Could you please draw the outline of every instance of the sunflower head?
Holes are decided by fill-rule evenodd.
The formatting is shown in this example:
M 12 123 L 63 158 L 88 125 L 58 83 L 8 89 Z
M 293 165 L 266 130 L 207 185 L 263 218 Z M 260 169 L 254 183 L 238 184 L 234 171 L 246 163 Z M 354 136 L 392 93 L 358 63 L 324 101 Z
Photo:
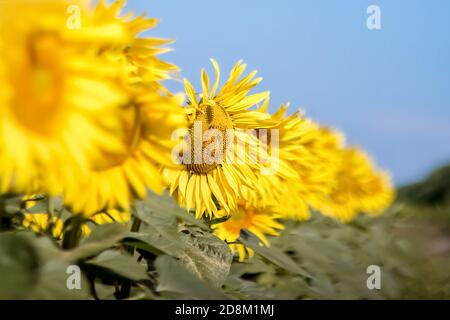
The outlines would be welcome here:
M 231 242 L 230 247 L 233 253 L 237 252 L 241 262 L 245 259 L 246 253 L 251 257 L 253 255 L 253 251 L 242 244 L 234 243 L 240 236 L 242 230 L 247 230 L 251 232 L 266 246 L 271 246 L 266 235 L 275 236 L 279 236 L 279 230 L 285 229 L 283 225 L 275 220 L 279 217 L 269 208 L 257 208 L 242 200 L 239 200 L 237 210 L 231 214 L 230 218 L 224 222 L 213 225 L 214 234 L 226 242 Z
M 249 95 L 250 91 L 260 82 L 262 78 L 255 78 L 255 71 L 244 77 L 241 77 L 246 67 L 242 62 L 238 62 L 233 69 L 228 79 L 223 86 L 219 88 L 220 71 L 216 61 L 211 59 L 215 72 L 215 79 L 212 85 L 205 70 L 201 73 L 202 87 L 201 94 L 197 93 L 189 81 L 185 79 L 185 89 L 188 100 L 186 111 L 190 126 L 186 137 L 188 141 L 187 150 L 183 150 L 183 158 L 188 155 L 187 159 L 180 161 L 185 165 L 180 170 L 164 170 L 171 191 L 182 206 L 191 209 L 195 208 L 197 218 L 202 217 L 205 212 L 208 217 L 217 217 L 224 211 L 228 214 L 237 207 L 237 198 L 241 198 L 245 188 L 257 189 L 256 175 L 260 174 L 261 164 L 256 161 L 248 161 L 250 152 L 243 150 L 248 147 L 251 151 L 258 146 L 257 138 L 245 130 L 274 127 L 275 123 L 267 113 L 259 111 L 255 108 L 251 109 L 268 98 L 269 93 L 265 92 Z M 240 145 L 245 140 L 245 146 Z
M 3 66 L 0 78 L 2 88 L 7 88 L 8 93 L 0 103 L 0 170 L 2 191 L 25 192 L 35 192 L 36 185 L 52 195 L 62 192 L 61 185 L 75 185 L 77 178 L 86 175 L 92 162 L 104 152 L 117 152 L 124 147 L 114 134 L 118 129 L 117 112 L 130 99 L 127 90 L 120 85 L 120 75 L 127 71 L 121 62 L 103 57 L 104 48 L 124 43 L 131 36 L 115 27 L 109 29 L 108 37 L 99 37 L 99 30 L 109 23 L 96 24 L 87 1 L 65 1 L 55 0 L 33 1 L 0 1 L 0 43 L 4 43 L 0 55 L 0 62 Z M 71 4 L 80 10 L 81 28 L 71 28 L 68 24 L 69 17 L 67 10 Z
M 323 214 L 345 222 L 352 220 L 358 213 L 362 212 L 373 215 L 381 214 L 390 204 L 394 198 L 394 193 L 389 176 L 386 172 L 379 171 L 375 168 L 370 159 L 367 155 L 354 147 L 343 150 L 342 161 L 336 176 L 336 185 L 324 201 L 319 204 L 317 208 Z

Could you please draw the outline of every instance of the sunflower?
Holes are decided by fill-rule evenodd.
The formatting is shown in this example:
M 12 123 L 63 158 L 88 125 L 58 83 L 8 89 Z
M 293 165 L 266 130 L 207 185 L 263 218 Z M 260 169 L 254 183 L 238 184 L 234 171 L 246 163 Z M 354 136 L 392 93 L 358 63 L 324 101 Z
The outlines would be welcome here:
M 64 226 L 64 221 L 57 217 L 53 217 L 46 213 L 35 213 L 31 214 L 25 214 L 22 223 L 24 227 L 33 231 L 37 233 L 45 233 L 50 235 L 56 239 L 61 239 L 63 234 Z
M 99 25 L 106 25 L 114 20 L 114 25 L 119 25 L 121 30 L 128 34 L 132 35 L 131 39 L 126 43 L 107 48 L 104 54 L 112 59 L 117 59 L 123 62 L 127 66 L 129 73 L 125 78 L 129 85 L 133 86 L 138 85 L 143 86 L 147 90 L 151 89 L 156 91 L 160 90 L 167 94 L 168 92 L 160 82 L 169 79 L 176 75 L 179 69 L 176 65 L 159 59 L 158 55 L 171 51 L 165 45 L 172 43 L 172 39 L 164 39 L 152 37 L 142 37 L 138 35 L 156 27 L 159 22 L 157 18 L 150 18 L 143 15 L 139 16 L 134 16 L 130 13 L 123 15 L 121 13 L 125 5 L 126 0 L 119 0 L 108 6 L 104 0 L 101 0 L 97 5 L 92 19 Z
M 238 200 L 237 210 L 231 215 L 229 219 L 224 222 L 212 225 L 215 235 L 224 241 L 228 242 L 231 250 L 233 254 L 237 252 L 239 257 L 239 261 L 242 262 L 247 254 L 251 257 L 253 256 L 253 251 L 242 244 L 232 242 L 237 241 L 240 236 L 242 230 L 247 230 L 253 233 L 265 246 L 269 247 L 270 245 L 266 235 L 275 236 L 279 235 L 278 231 L 284 229 L 283 225 L 275 220 L 280 217 L 268 208 L 263 207 L 257 208 L 242 200 Z
M 0 55 L 0 62 L 3 66 L 3 74 L 0 79 L 3 93 L 0 102 L 0 191 L 32 193 L 41 188 L 51 194 L 59 194 L 63 187 L 70 188 L 76 185 L 78 179 L 85 177 L 91 166 L 103 153 L 120 153 L 124 147 L 117 133 L 120 129 L 120 123 L 117 115 L 130 99 L 128 91 L 122 84 L 122 77 L 129 72 L 121 60 L 105 57 L 104 48 L 127 44 L 134 35 L 114 20 L 106 19 L 100 23 L 94 17 L 88 1 L 75 0 L 71 1 L 51 0 L 36 1 L 16 0 L 0 2 L 0 41 L 3 45 Z M 81 28 L 69 27 L 67 9 L 71 4 L 80 9 Z
M 205 213 L 209 218 L 218 217 L 223 213 L 230 214 L 237 206 L 237 199 L 242 197 L 242 193 L 245 188 L 256 189 L 256 175 L 260 173 L 260 164 L 253 156 L 259 146 L 258 139 L 246 130 L 270 127 L 275 125 L 268 114 L 250 108 L 265 100 L 270 93 L 266 92 L 248 95 L 250 91 L 260 82 L 262 78 L 255 78 L 256 70 L 241 79 L 247 65 L 239 61 L 235 66 L 225 84 L 219 89 L 220 72 L 217 62 L 211 59 L 215 72 L 215 80 L 211 89 L 208 74 L 202 69 L 202 94 L 198 97 L 193 87 L 189 81 L 185 79 L 185 89 L 188 99 L 188 104 L 186 111 L 190 124 L 189 132 L 185 135 L 187 148 L 182 152 L 183 156 L 188 155 L 188 161 L 180 161 L 185 165 L 180 169 L 173 170 L 169 169 L 164 170 L 170 191 L 182 206 L 190 209 L 195 208 L 197 218 L 201 218 Z M 210 153 L 214 156 L 220 155 L 215 160 L 209 162 L 202 157 L 219 141 L 218 147 Z M 205 138 L 210 131 L 217 133 L 219 138 Z M 197 151 L 201 151 L 200 159 L 196 158 Z
M 348 148 L 343 151 L 343 159 L 336 176 L 337 184 L 324 201 L 319 204 L 317 208 L 321 213 L 339 220 L 343 222 L 347 222 L 353 219 L 358 213 L 363 212 L 372 215 L 376 215 L 382 213 L 390 204 L 394 196 L 394 192 L 390 180 L 389 175 L 385 172 L 376 170 L 370 159 L 367 155 L 356 148 Z
M 170 95 L 160 81 L 170 78 L 178 68 L 174 65 L 161 60 L 156 56 L 169 50 L 161 46 L 169 40 L 138 36 L 142 33 L 154 27 L 159 20 L 142 16 L 134 17 L 130 14 L 120 15 L 125 1 L 117 1 L 109 6 L 104 1 L 100 1 L 93 15 L 93 20 L 100 24 L 112 21 L 123 30 L 132 35 L 131 40 L 127 43 L 104 48 L 103 55 L 108 59 L 120 62 L 127 71 L 123 79 L 123 85 L 130 93 L 132 100 L 122 108 L 118 118 L 120 123 L 119 140 L 126 147 L 118 152 L 104 152 L 84 179 L 79 179 L 77 187 L 65 189 L 65 200 L 74 212 L 89 216 L 101 211 L 117 208 L 128 209 L 133 198 L 145 198 L 148 188 L 160 194 L 165 186 L 160 171 L 161 166 L 175 167 L 170 153 L 176 142 L 171 140 L 172 131 L 186 126 L 186 121 L 179 97 Z
M 48 213 L 43 212 L 41 213 L 26 213 L 21 224 L 26 228 L 38 233 L 45 233 L 50 235 L 56 239 L 62 239 L 64 230 L 64 221 L 62 218 L 48 214 Z M 111 210 L 97 214 L 89 218 L 81 227 L 81 232 L 83 236 L 87 236 L 91 233 L 91 229 L 88 223 L 89 221 L 98 225 L 116 222 L 124 224 L 128 222 L 131 217 L 131 213 L 127 211 L 122 212 L 117 210 Z M 27 202 L 27 207 L 34 206 L 33 201 Z
M 261 164 L 263 174 L 257 175 L 257 181 L 258 189 L 254 190 L 247 188 L 243 194 L 243 198 L 254 206 L 272 206 L 278 203 L 281 196 L 284 192 L 284 183 L 288 181 L 297 181 L 299 177 L 297 173 L 289 162 L 292 158 L 290 155 L 291 149 L 299 148 L 298 141 L 290 137 L 286 136 L 286 131 L 284 127 L 284 119 L 277 118 L 277 113 L 270 115 L 267 111 L 269 100 L 268 98 L 258 110 L 258 111 L 266 113 L 270 116 L 274 124 L 271 128 L 261 128 L 257 129 L 257 135 L 260 142 L 264 147 Z M 298 134 L 300 137 L 303 133 L 299 131 Z
M 89 216 L 102 211 L 117 208 L 128 210 L 133 198 L 146 198 L 148 188 L 160 194 L 164 190 L 165 186 L 160 170 L 161 167 L 176 167 L 170 154 L 175 142 L 170 140 L 172 131 L 185 125 L 185 117 L 178 97 L 164 97 L 156 93 L 147 93 L 138 99 L 134 105 L 128 107 L 122 114 L 122 124 L 127 135 L 122 136 L 127 148 L 126 152 L 104 154 L 101 164 L 90 172 L 87 179 L 79 180 L 77 187 L 66 190 L 65 195 L 65 201 L 75 213 L 80 213 Z
M 290 115 L 286 115 L 288 105 L 282 105 L 271 117 L 278 124 L 274 127 L 277 131 L 270 130 L 270 134 L 276 133 L 276 137 L 269 136 L 269 140 L 276 138 L 277 144 L 268 143 L 272 157 L 275 157 L 280 168 L 271 175 L 258 176 L 261 187 L 265 193 L 260 195 L 249 193 L 254 198 L 246 197 L 254 204 L 271 205 L 284 218 L 299 220 L 306 220 L 310 218 L 310 209 L 326 195 L 330 192 L 338 165 L 343 143 L 341 135 L 330 129 L 320 126 L 304 116 L 301 111 L 297 111 Z M 267 105 L 263 105 L 260 111 L 267 112 Z
M 344 147 L 344 136 L 336 130 L 322 125 L 313 124 L 310 131 L 305 136 L 303 144 L 304 149 L 311 160 L 308 164 L 304 162 L 296 162 L 294 165 L 295 169 L 299 172 L 301 188 L 300 192 L 304 193 L 311 208 L 315 209 L 331 191 L 336 184 L 336 173 L 341 163 L 342 151 Z
M 279 211 L 282 216 L 286 218 L 298 220 L 306 220 L 310 218 L 310 208 L 314 209 L 331 190 L 335 183 L 335 173 L 339 164 L 341 152 L 343 147 L 342 136 L 338 133 L 327 128 L 318 125 L 308 120 L 305 123 L 302 119 L 296 126 L 304 127 L 298 131 L 303 132 L 299 146 L 295 151 L 295 156 L 289 163 L 299 175 L 299 179 L 295 181 L 290 180 L 283 184 L 284 191 L 279 200 Z M 287 130 L 287 132 L 295 132 L 295 125 L 292 130 Z

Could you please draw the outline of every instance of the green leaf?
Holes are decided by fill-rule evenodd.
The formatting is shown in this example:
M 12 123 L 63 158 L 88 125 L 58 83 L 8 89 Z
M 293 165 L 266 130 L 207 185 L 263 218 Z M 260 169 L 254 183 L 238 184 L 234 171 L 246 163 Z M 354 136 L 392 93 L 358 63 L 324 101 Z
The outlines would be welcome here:
M 91 234 L 76 248 L 69 252 L 69 260 L 75 261 L 88 258 L 108 249 L 117 244 L 123 238 L 126 233 L 126 226 L 116 223 L 111 223 L 94 227 Z
M 28 298 L 35 300 L 43 299 L 47 300 L 51 299 L 64 300 L 82 300 L 93 299 L 90 295 L 90 285 L 88 281 L 81 272 L 81 276 L 80 285 L 80 289 L 69 289 L 67 285 L 67 281 L 70 274 L 67 274 L 69 264 L 59 261 L 48 261 L 39 269 L 39 280 L 31 294 Z
M 187 210 L 180 207 L 177 203 L 171 196 L 166 193 L 159 195 L 150 192 L 145 200 L 138 202 L 137 206 L 141 205 L 154 212 L 160 213 L 171 216 L 184 221 L 186 224 L 196 226 L 204 230 L 211 230 L 208 226 L 200 220 L 196 219 L 194 215 L 190 214 Z
M 97 256 L 92 259 L 86 261 L 84 265 L 93 266 L 109 272 L 120 277 L 136 281 L 147 279 L 148 277 L 145 266 L 138 263 L 134 257 L 128 254 L 117 251 L 110 250 L 104 252 Z
M 163 293 L 171 293 L 176 294 L 175 297 L 178 298 L 190 299 L 219 300 L 228 299 L 228 297 L 219 290 L 206 282 L 200 279 L 185 268 L 181 262 L 171 257 L 165 255 L 161 255 L 155 261 L 155 265 L 159 278 L 159 283 L 157 289 L 158 292 Z
M 94 286 L 95 284 L 95 291 L 96 295 L 99 300 L 117 300 L 115 293 L 116 287 L 112 285 L 107 285 L 102 283 L 98 281 L 95 281 Z
M 185 267 L 200 278 L 208 282 L 215 287 L 221 287 L 225 281 L 229 273 L 233 257 L 227 244 L 212 234 L 204 231 L 198 228 L 190 228 L 181 233 L 181 236 L 185 243 L 185 250 L 180 260 L 185 266 Z
M 29 292 L 38 281 L 38 264 L 39 264 L 37 252 L 27 239 L 18 234 L 10 233 L 0 234 L 0 299 L 22 299 L 26 297 Z
M 159 203 L 157 208 L 149 205 L 148 202 L 138 201 L 135 206 L 136 210 L 135 211 L 138 218 L 140 218 L 143 222 L 139 233 L 128 233 L 125 240 L 127 244 L 132 245 L 129 240 L 134 240 L 140 242 L 140 248 L 152 252 L 156 254 L 165 253 L 179 258 L 183 254 L 184 246 L 179 236 L 177 222 L 175 215 L 169 213 L 170 209 L 169 207 L 167 212 Z M 139 243 L 134 242 L 135 245 L 139 245 Z M 143 243 L 147 246 L 142 246 Z
M 242 279 L 235 276 L 228 277 L 224 287 L 225 292 L 233 297 L 237 299 L 246 300 L 267 300 L 276 298 L 275 293 L 271 289 L 257 283 L 251 281 L 247 281 Z
M 312 277 L 309 273 L 304 270 L 299 266 L 287 255 L 284 252 L 273 246 L 269 248 L 262 245 L 257 237 L 250 232 L 245 230 L 241 232 L 240 240 L 247 246 L 253 250 L 253 251 L 279 267 L 291 273 L 301 275 L 307 277 Z
M 65 260 L 65 251 L 60 250 L 46 237 L 37 237 L 31 232 L 21 232 L 19 233 L 10 233 L 0 234 L 0 275 L 1 279 L 0 292 L 0 299 L 89 299 L 89 282 L 81 275 L 81 288 L 72 290 L 67 287 L 67 280 L 69 275 L 66 272 L 69 265 Z
M 159 255 L 164 253 L 176 257 L 181 257 L 184 251 L 184 245 L 178 236 L 178 234 L 173 234 L 169 232 L 165 234 L 164 229 L 158 229 L 154 226 L 151 225 L 147 227 L 154 230 L 152 232 L 140 233 L 134 232 L 130 232 L 126 234 L 124 238 L 123 243 L 130 246 L 150 252 L 156 255 Z

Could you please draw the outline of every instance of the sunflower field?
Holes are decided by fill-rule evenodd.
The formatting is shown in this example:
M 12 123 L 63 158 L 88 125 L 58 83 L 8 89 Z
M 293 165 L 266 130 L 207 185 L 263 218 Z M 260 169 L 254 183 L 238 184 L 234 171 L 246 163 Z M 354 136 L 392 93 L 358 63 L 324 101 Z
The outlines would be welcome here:
M 172 45 L 172 40 L 140 36 L 144 32 L 157 27 L 158 19 L 125 11 L 124 1 L 50 0 L 15 0 L 0 3 L 0 299 L 367 299 L 450 298 L 449 265 L 450 238 L 447 231 L 450 187 L 433 179 L 395 191 L 389 175 L 360 147 L 347 144 L 344 135 L 329 124 L 316 123 L 303 112 L 282 104 L 271 113 L 269 92 L 258 91 L 258 84 L 263 80 L 242 61 L 237 62 L 232 70 L 222 70 L 216 60 L 211 59 L 200 73 L 201 87 L 195 88 L 188 79 L 184 79 L 185 93 L 171 92 L 165 82 L 183 79 L 182 70 L 162 58 Z M 383 290 L 368 290 L 366 267 L 377 264 L 383 271 Z

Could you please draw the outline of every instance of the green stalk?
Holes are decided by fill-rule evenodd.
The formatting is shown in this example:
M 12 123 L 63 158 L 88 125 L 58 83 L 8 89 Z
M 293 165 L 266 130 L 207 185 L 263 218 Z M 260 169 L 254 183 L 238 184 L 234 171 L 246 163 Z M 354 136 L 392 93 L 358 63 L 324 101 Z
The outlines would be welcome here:
M 7 205 L 8 200 L 13 198 L 16 196 L 12 194 L 3 194 L 1 195 L 0 196 L 0 231 L 12 230 L 12 221 L 13 215 L 9 213 L 8 214 Z
M 67 225 L 63 234 L 63 237 L 62 248 L 66 250 L 72 249 L 79 245 L 80 240 L 82 235 L 82 231 L 81 227 L 84 222 L 84 218 L 80 215 L 73 215 L 71 218 L 66 221 Z
M 5 218 L 6 215 L 5 204 L 4 198 L 1 196 L 0 197 L 0 231 L 2 231 L 6 229 L 5 226 L 6 223 L 5 222 L 6 219 Z

